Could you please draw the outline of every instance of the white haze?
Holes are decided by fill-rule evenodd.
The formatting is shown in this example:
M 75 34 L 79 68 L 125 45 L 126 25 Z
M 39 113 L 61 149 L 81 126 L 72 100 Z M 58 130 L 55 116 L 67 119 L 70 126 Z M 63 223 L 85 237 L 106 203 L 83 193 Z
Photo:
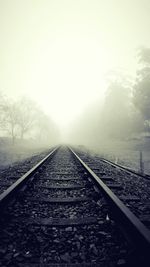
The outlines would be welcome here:
M 67 132 L 74 123 L 90 105 L 94 105 L 99 98 L 99 106 L 103 101 L 105 93 L 107 72 L 118 68 L 134 77 L 137 65 L 136 54 L 136 49 L 141 45 L 150 46 L 150 37 L 149 33 L 150 23 L 150 4 L 149 0 L 107 0 L 103 1 L 99 0 L 57 0 L 53 1 L 45 0 L 0 0 L 0 90 L 15 98 L 20 95 L 26 95 L 38 102 L 43 109 L 55 122 L 63 133 L 64 140 L 66 140 Z

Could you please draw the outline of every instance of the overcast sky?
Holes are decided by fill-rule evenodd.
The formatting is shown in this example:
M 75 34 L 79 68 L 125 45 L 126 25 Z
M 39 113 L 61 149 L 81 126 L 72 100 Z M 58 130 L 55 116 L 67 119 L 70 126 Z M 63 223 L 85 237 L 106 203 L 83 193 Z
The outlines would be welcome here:
M 105 84 L 105 75 L 109 70 L 116 69 L 122 69 L 134 76 L 137 66 L 136 51 L 139 46 L 143 46 L 150 47 L 150 0 L 0 0 L 0 89 L 13 96 L 24 94 L 28 95 L 38 101 L 47 113 L 51 114 L 52 118 L 60 125 L 67 125 L 91 103 L 99 98 L 103 99 Z

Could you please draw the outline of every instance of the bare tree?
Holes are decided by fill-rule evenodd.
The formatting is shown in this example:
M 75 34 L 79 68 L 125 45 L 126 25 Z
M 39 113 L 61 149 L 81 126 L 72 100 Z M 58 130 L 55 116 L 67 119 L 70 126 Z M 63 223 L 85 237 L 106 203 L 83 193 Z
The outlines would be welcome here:
M 2 130 L 10 135 L 12 139 L 13 145 L 17 136 L 18 130 L 18 123 L 17 125 L 18 117 L 18 111 L 17 106 L 15 102 L 13 102 L 5 96 L 1 102 L 0 105 L 1 117 L 0 115 L 1 128 Z
M 29 133 L 36 124 L 38 119 L 37 116 L 38 112 L 38 108 L 36 104 L 36 103 L 29 99 L 25 97 L 23 98 L 21 98 L 17 103 L 17 109 L 18 113 L 16 118 L 17 120 L 18 129 L 20 138 L 23 139 L 25 135 L 25 134 Z
M 56 142 L 57 139 L 58 141 L 58 131 L 55 125 L 52 121 L 49 116 L 45 115 L 45 113 L 39 108 L 35 102 L 30 99 L 26 97 L 22 97 L 22 98 L 16 101 L 13 100 L 1 94 L 0 95 L 0 129 L 8 135 L 11 136 L 13 144 L 15 143 L 16 138 L 20 138 L 22 141 L 26 135 L 29 138 L 34 135 L 34 136 L 38 137 L 38 141 L 45 143 L 52 143 Z
M 15 142 L 15 138 L 19 138 L 23 139 L 25 134 L 29 133 L 32 128 L 33 128 L 37 121 L 37 111 L 38 109 L 36 105 L 33 101 L 29 99 L 24 97 L 17 101 L 15 101 L 1 94 L 0 103 L 0 126 L 1 130 L 8 134 L 12 139 L 13 145 Z

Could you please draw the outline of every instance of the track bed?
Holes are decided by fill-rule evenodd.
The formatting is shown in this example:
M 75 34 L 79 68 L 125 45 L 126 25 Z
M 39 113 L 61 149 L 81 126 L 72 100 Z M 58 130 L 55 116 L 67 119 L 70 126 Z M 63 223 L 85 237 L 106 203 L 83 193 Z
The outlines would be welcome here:
M 3 211 L 1 219 L 0 246 L 0 255 L 1 261 L 0 266 L 21 267 L 76 266 L 101 266 L 105 267 L 122 266 L 135 266 L 132 264 L 137 264 L 137 255 L 134 256 L 132 244 L 127 241 L 119 228 L 112 215 L 111 207 L 104 197 L 103 193 L 98 190 L 87 171 L 84 168 L 74 157 L 68 148 L 62 147 L 56 152 L 54 156 L 46 161 L 34 175 L 34 179 L 24 188 L 21 193 L 17 193 L 15 199 L 10 200 Z

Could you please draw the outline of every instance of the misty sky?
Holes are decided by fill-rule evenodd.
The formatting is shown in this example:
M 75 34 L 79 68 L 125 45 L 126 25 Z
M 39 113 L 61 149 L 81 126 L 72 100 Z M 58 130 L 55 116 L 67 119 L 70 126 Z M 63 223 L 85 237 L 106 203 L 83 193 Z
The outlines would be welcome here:
M 100 98 L 102 101 L 104 94 L 106 73 L 113 69 L 120 69 L 134 76 L 137 66 L 137 60 L 136 55 L 138 46 L 143 46 L 150 47 L 150 0 L 0 0 L 0 90 L 15 97 L 20 94 L 27 95 L 35 99 L 54 120 L 60 125 L 67 125 L 91 103 Z

